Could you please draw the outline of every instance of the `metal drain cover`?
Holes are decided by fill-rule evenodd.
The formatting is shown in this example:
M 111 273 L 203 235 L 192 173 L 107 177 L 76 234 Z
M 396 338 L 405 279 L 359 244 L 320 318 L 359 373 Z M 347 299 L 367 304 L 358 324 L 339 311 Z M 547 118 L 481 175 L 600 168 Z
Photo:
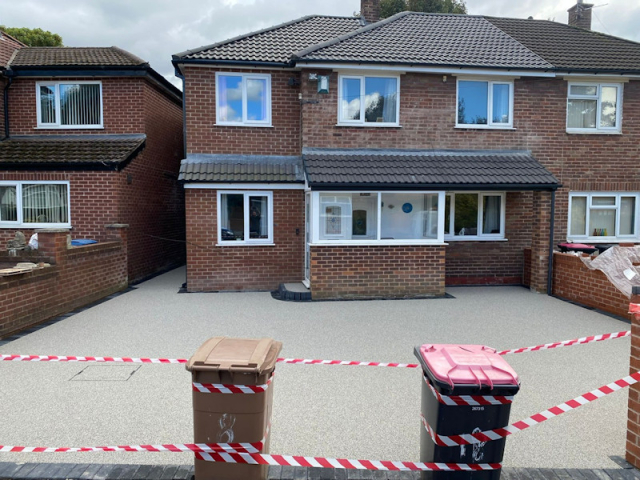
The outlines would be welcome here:
M 134 366 L 130 365 L 89 365 L 71 378 L 70 381 L 128 381 L 134 373 L 140 369 L 141 365 Z

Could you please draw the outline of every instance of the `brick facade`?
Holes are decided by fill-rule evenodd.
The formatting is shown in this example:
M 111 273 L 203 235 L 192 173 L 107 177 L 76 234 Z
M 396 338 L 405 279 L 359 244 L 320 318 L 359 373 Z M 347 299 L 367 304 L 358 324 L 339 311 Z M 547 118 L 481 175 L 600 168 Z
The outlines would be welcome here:
M 0 170 L 0 180 L 64 180 L 70 182 L 71 204 L 71 221 L 73 238 L 89 238 L 103 240 L 104 225 L 112 223 L 130 224 L 128 248 L 128 279 L 133 282 L 185 262 L 184 237 L 184 193 L 177 181 L 180 161 L 183 157 L 182 108 L 149 80 L 134 77 L 118 78 L 101 78 L 103 95 L 104 129 L 37 129 L 36 102 L 36 79 L 18 77 L 9 90 L 9 108 L 11 135 L 60 135 L 147 134 L 146 147 L 121 171 L 56 171 Z M 15 229 L 1 228 L 0 233 L 0 247 L 15 235 Z M 33 230 L 21 229 L 28 237 Z M 68 80 L 87 80 L 79 77 L 69 77 Z M 59 78 L 50 78 L 46 80 L 62 80 Z
M 186 189 L 187 257 L 187 283 L 189 292 L 248 290 L 275 290 L 280 283 L 300 281 L 303 277 L 304 247 L 304 192 L 300 190 L 273 190 L 273 200 L 274 246 L 217 246 L 217 191 L 212 189 Z
M 127 241 L 126 228 L 110 229 L 107 242 L 80 247 L 67 247 L 68 231 L 39 232 L 39 255 L 50 257 L 51 266 L 25 273 L 8 276 L 0 276 L 0 338 L 97 300 L 123 289 L 127 287 Z
M 421 296 L 444 296 L 445 246 L 311 246 L 311 274 L 312 296 L 314 300 L 329 298 L 397 298 Z

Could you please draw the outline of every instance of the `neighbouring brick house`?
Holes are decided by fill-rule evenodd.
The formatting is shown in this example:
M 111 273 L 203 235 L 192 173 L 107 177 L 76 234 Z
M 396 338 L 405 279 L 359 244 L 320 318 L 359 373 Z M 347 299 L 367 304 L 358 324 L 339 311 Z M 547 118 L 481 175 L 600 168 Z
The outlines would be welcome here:
M 128 279 L 132 282 L 184 263 L 184 193 L 177 181 L 183 146 L 182 93 L 140 58 L 119 48 L 26 47 L 3 33 L 0 39 L 0 78 L 3 83 L 2 123 L 0 147 L 0 245 L 4 246 L 20 230 L 28 237 L 38 228 L 69 228 L 73 239 L 107 240 L 106 224 L 128 224 Z
M 180 171 L 186 191 L 188 291 L 275 289 L 279 283 L 303 280 L 316 298 L 442 295 L 446 284 L 523 284 L 525 256 L 531 289 L 545 292 L 551 280 L 549 256 L 554 244 L 563 241 L 611 243 L 639 241 L 640 197 L 640 44 L 583 29 L 590 25 L 591 5 L 580 3 L 569 10 L 570 26 L 551 21 L 405 12 L 378 22 L 376 0 L 362 0 L 363 18 L 311 16 L 173 56 L 177 74 L 184 79 L 187 154 Z

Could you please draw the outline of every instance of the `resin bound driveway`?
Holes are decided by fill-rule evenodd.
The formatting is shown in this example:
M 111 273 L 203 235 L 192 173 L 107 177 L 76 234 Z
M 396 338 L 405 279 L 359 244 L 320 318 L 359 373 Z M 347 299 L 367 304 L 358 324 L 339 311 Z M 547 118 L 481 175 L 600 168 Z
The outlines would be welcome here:
M 447 290 L 456 298 L 427 300 L 290 303 L 272 299 L 269 293 L 177 294 L 185 277 L 181 268 L 139 285 L 131 291 L 20 338 L 1 344 L 0 353 L 85 356 L 188 357 L 210 336 L 272 337 L 284 343 L 282 355 L 288 357 L 413 363 L 413 346 L 425 343 L 483 343 L 501 350 L 629 329 L 625 322 L 519 287 L 460 287 Z M 192 436 L 190 377 L 182 365 L 135 365 L 11 362 L 0 362 L 0 445 L 51 446 L 86 446 L 191 442 Z M 365 367 L 277 365 L 271 453 L 407 461 L 419 461 L 420 403 L 421 380 L 418 370 Z M 546 468 L 620 468 L 609 457 L 624 456 L 627 393 L 626 389 L 508 438 L 504 466 Z M 512 406 L 511 421 L 521 419 L 629 374 L 629 338 L 505 357 L 519 374 L 523 385 Z M 125 453 L 13 454 L 0 453 L 0 462 L 126 463 L 131 464 L 188 464 L 193 460 L 191 454 Z

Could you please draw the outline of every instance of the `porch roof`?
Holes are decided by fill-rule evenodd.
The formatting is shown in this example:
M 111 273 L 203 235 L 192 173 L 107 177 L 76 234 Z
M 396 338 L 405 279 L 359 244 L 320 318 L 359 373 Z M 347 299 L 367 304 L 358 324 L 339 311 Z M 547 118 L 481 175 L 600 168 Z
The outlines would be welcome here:
M 557 179 L 527 151 L 501 150 L 391 150 L 369 149 L 331 149 L 305 148 L 302 153 L 309 186 L 316 190 L 361 188 L 390 189 L 433 189 L 472 190 L 476 189 L 491 190 L 555 190 L 561 186 Z

